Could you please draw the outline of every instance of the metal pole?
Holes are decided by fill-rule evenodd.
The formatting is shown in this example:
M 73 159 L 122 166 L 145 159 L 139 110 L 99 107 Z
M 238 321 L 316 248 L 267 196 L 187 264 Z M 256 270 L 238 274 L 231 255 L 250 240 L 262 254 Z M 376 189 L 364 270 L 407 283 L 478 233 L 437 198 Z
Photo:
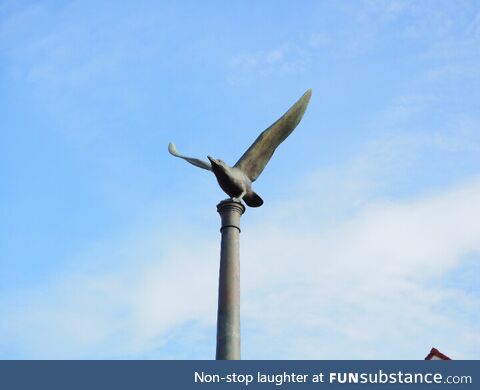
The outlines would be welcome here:
M 221 251 L 220 260 L 219 283 L 218 309 L 217 316 L 217 335 L 216 360 L 240 360 L 240 262 L 239 251 L 240 217 L 244 213 L 245 208 L 242 203 L 230 199 L 220 202 L 217 206 L 217 210 L 221 217 Z

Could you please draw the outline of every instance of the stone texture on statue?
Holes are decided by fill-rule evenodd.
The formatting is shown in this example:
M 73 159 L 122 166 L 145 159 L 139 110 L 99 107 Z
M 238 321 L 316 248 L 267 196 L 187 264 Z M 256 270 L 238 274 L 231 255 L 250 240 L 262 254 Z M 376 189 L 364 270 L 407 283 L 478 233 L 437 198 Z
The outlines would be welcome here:
M 240 218 L 246 209 L 241 202 L 229 199 L 221 202 L 217 205 L 217 210 L 221 217 L 221 249 L 219 279 L 218 311 L 217 316 L 217 337 L 216 360 L 239 360 L 241 355 L 240 350 L 240 259 L 239 252 Z

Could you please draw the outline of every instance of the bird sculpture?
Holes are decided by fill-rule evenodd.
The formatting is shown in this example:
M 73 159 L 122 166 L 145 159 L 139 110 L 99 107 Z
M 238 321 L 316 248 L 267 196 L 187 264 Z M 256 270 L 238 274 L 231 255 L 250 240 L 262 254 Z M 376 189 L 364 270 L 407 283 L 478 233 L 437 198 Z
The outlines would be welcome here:
M 260 207 L 263 203 L 262 198 L 252 190 L 252 184 L 259 176 L 272 156 L 277 147 L 288 137 L 300 122 L 307 107 L 313 90 L 309 89 L 304 94 L 285 114 L 260 134 L 254 142 L 232 168 L 222 160 L 207 156 L 209 162 L 194 158 L 184 156 L 179 153 L 173 143 L 169 143 L 168 150 L 173 156 L 181 158 L 196 166 L 213 172 L 222 190 L 232 198 L 232 200 L 241 202 L 243 200 L 249 207 Z

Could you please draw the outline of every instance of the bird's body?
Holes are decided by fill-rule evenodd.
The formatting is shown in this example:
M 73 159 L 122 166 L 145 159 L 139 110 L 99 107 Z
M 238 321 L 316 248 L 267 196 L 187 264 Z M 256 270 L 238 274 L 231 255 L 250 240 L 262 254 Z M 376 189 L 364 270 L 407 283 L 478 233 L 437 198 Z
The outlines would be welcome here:
M 213 172 L 222 190 L 229 195 L 232 199 L 240 201 L 244 200 L 247 205 L 251 207 L 258 207 L 263 204 L 263 200 L 252 190 L 252 182 L 256 180 L 261 173 L 273 154 L 276 148 L 286 139 L 299 123 L 304 113 L 309 101 L 311 94 L 311 90 L 308 90 L 281 118 L 260 134 L 256 140 L 233 167 L 231 167 L 221 160 L 208 156 L 210 163 L 199 159 L 183 156 L 178 153 L 174 144 L 170 143 L 168 148 L 170 153 L 175 156 L 183 159 L 196 166 Z
M 252 182 L 249 178 L 243 171 L 236 167 L 231 167 L 222 161 L 207 156 L 211 163 L 212 170 L 215 175 L 220 186 L 225 193 L 234 199 L 241 200 L 243 199 L 248 206 L 252 207 L 258 207 L 262 205 L 264 201 L 252 190 Z

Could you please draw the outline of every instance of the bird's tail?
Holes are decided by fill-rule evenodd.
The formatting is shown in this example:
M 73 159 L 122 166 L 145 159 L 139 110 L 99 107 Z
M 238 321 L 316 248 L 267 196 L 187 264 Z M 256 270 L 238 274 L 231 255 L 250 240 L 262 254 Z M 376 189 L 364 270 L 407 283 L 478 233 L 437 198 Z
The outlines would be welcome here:
M 262 199 L 259 195 L 252 191 L 252 192 L 247 193 L 243 198 L 243 199 L 248 206 L 253 207 L 259 207 L 264 203 Z

